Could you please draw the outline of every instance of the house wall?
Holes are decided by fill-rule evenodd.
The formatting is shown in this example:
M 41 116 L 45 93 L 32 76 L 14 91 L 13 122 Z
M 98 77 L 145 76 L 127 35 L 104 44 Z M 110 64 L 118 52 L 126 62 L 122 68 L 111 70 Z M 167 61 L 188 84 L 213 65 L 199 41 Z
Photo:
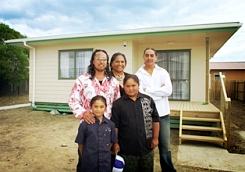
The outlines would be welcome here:
M 211 70 L 210 73 L 212 76 L 213 78 L 215 74 L 219 74 L 219 72 L 223 72 L 222 73 L 224 76 L 225 74 L 226 80 L 236 80 L 238 81 L 241 80 L 245 80 L 245 70 Z
M 105 49 L 108 53 L 110 57 L 113 53 L 117 52 L 121 52 L 125 54 L 128 62 L 125 70 L 131 73 L 132 71 L 132 42 L 127 41 L 127 45 L 128 46 L 124 47 L 122 41 L 106 41 L 108 42 L 102 41 L 104 42 L 88 42 L 84 43 L 82 42 L 57 44 L 55 45 L 42 45 L 36 46 L 36 71 L 35 80 L 36 78 L 35 85 L 35 102 L 46 102 L 63 103 L 67 103 L 68 98 L 73 84 L 74 84 L 74 80 L 58 79 L 58 66 L 59 50 L 80 49 L 92 48 L 95 49 Z M 30 83 L 29 100 L 32 101 L 33 69 L 33 54 L 30 50 Z
M 125 54 L 127 58 L 127 65 L 124 71 L 131 73 L 135 73 L 139 67 L 143 64 L 143 50 L 147 47 L 153 47 L 158 50 L 167 50 L 190 49 L 191 53 L 190 90 L 190 101 L 205 101 L 205 42 L 201 43 L 188 43 L 184 42 L 171 45 L 165 44 L 155 44 L 137 43 L 130 40 L 117 40 L 115 41 L 106 41 L 74 42 L 63 43 L 46 45 L 42 45 L 36 46 L 36 72 L 35 79 L 36 77 L 35 98 L 35 102 L 48 102 L 67 103 L 67 102 L 74 80 L 70 80 L 58 79 L 58 54 L 59 50 L 80 49 L 85 49 L 89 48 L 98 49 L 105 49 L 108 53 L 110 57 L 113 53 L 117 52 L 121 52 Z M 32 100 L 32 83 L 33 68 L 32 64 L 33 56 L 32 51 L 30 51 L 30 83 L 29 100 Z M 126 46 L 122 45 L 126 42 Z
M 190 83 L 191 81 L 190 88 L 190 101 L 199 101 L 204 102 L 205 100 L 205 64 L 206 66 L 205 61 L 206 57 L 205 52 L 205 43 L 203 40 L 203 43 L 187 43 L 185 42 L 172 45 L 162 44 L 141 44 L 135 47 L 134 45 L 134 53 L 135 61 L 134 65 L 133 72 L 136 72 L 139 67 L 143 64 L 143 52 L 146 47 L 154 47 L 154 49 L 159 50 L 173 50 L 186 49 L 190 49 L 191 51 L 191 59 L 190 66 L 191 64 L 190 75 Z

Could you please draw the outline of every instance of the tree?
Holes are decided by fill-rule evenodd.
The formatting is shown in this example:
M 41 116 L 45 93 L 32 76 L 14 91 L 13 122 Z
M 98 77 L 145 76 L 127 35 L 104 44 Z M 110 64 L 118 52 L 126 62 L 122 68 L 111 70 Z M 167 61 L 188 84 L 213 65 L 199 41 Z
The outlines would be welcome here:
M 29 62 L 28 57 L 28 53 L 27 49 L 24 48 L 11 45 L 7 45 L 3 42 L 6 40 L 13 39 L 23 38 L 25 37 L 18 32 L 12 29 L 7 25 L 0 23 L 0 84 L 0 88 L 2 92 L 4 87 L 6 90 L 6 85 L 12 87 L 11 91 L 13 91 L 13 87 L 18 87 L 24 81 L 28 79 L 28 66 Z

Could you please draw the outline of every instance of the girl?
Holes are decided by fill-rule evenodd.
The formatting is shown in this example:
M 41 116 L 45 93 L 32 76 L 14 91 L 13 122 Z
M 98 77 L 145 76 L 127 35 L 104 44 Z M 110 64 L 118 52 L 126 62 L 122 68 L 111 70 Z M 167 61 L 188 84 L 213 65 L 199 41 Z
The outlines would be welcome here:
M 116 141 L 115 124 L 108 119 L 103 116 L 106 110 L 106 99 L 102 96 L 98 95 L 93 97 L 90 103 L 92 113 L 95 118 L 95 124 L 87 124 L 86 122 L 82 122 L 79 127 L 77 136 L 75 142 L 78 143 L 79 156 L 80 158 L 79 162 L 77 165 L 77 172 L 89 172 L 96 171 L 111 172 L 111 147 Z

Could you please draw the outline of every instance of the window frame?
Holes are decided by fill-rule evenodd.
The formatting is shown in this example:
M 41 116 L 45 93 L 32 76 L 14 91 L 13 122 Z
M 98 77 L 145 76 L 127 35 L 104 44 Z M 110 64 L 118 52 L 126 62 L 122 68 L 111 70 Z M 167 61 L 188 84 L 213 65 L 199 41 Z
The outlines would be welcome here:
M 73 80 L 77 78 L 76 73 L 77 68 L 76 70 L 77 57 L 76 54 L 80 51 L 91 51 L 91 55 L 93 51 L 93 48 L 87 48 L 85 49 L 72 49 L 58 50 L 58 80 Z M 60 69 L 61 65 L 60 66 L 61 58 L 61 53 L 63 52 L 73 52 L 74 54 L 74 76 L 69 78 L 61 77 L 61 67 Z
M 188 85 L 189 83 L 189 94 L 187 99 L 183 99 L 173 98 L 169 97 L 169 100 L 176 101 L 190 101 L 191 97 L 191 49 L 175 49 L 171 50 L 156 50 L 157 54 L 162 53 L 180 52 L 188 52 L 189 54 L 189 70 L 188 74 L 189 78 Z M 171 78 L 171 74 L 169 72 L 169 58 L 167 58 L 167 69 L 166 69 L 168 72 Z M 173 79 L 175 81 L 187 80 L 185 79 L 174 79 L 170 78 L 173 86 L 173 81 L 172 83 Z

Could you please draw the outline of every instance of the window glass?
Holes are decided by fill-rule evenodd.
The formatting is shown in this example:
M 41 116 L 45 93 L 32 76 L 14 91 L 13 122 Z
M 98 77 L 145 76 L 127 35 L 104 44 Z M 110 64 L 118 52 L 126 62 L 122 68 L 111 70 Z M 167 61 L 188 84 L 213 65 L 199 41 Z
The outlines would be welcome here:
M 68 52 L 61 52 L 60 55 L 60 77 L 63 78 L 73 78 L 74 76 L 74 62 L 75 64 L 74 56 L 74 52 L 70 51 L 66 51 Z
M 69 50 L 65 51 L 65 50 L 60 51 L 59 56 L 59 78 L 64 79 L 74 79 L 76 78 L 87 71 L 87 68 L 90 62 L 90 60 L 92 53 L 92 49 L 90 50 Z
M 82 74 L 86 72 L 87 70 L 88 65 L 90 64 L 90 60 L 92 53 L 92 51 L 88 51 L 90 50 L 86 51 L 78 51 L 76 54 L 76 77 L 77 77 Z
M 158 55 L 158 59 L 157 64 L 165 69 L 169 72 L 171 79 L 173 87 L 173 91 L 171 96 L 169 98 L 173 100 L 190 100 L 190 51 L 188 50 L 166 51 L 159 50 L 161 51 L 157 51 Z

